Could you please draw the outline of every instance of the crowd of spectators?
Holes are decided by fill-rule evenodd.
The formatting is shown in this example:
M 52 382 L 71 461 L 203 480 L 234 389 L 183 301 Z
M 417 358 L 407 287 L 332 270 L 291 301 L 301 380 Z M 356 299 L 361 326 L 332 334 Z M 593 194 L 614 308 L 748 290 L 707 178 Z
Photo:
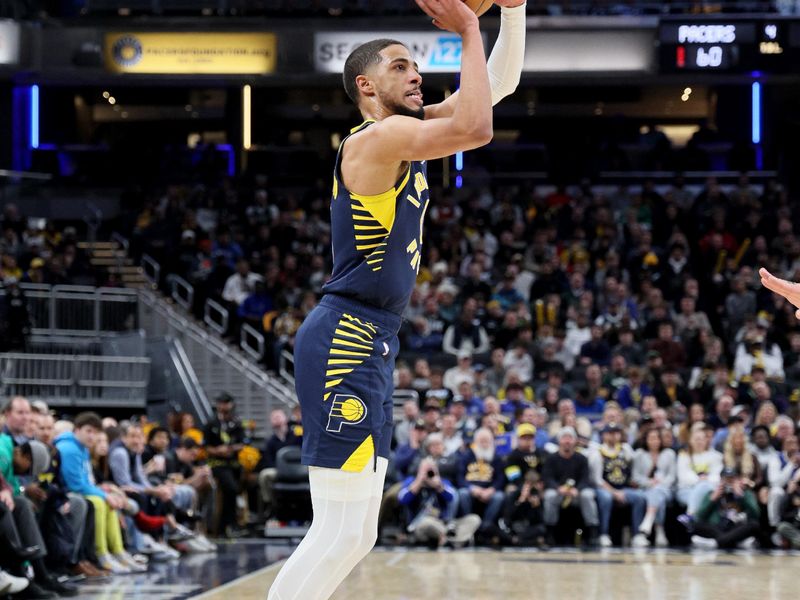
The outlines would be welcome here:
M 398 407 L 404 398 L 386 500 L 385 525 L 400 532 L 399 537 L 429 544 L 477 539 L 497 543 L 552 543 L 577 528 L 589 543 L 620 543 L 619 524 L 629 525 L 632 545 L 666 544 L 671 523 L 696 542 L 731 546 L 757 535 L 759 545 L 799 544 L 796 441 L 800 369 L 800 333 L 791 306 L 758 286 L 756 267 L 763 265 L 791 279 L 798 279 L 796 220 L 786 191 L 773 180 L 754 187 L 744 174 L 737 183 L 723 187 L 712 178 L 700 186 L 688 186 L 679 175 L 667 186 L 648 181 L 639 187 L 512 187 L 459 191 L 435 189 L 426 225 L 426 255 L 400 334 L 402 343 L 395 378 Z M 137 213 L 134 242 L 161 260 L 166 272 L 184 276 L 204 295 L 226 303 L 237 320 L 262 330 L 270 341 L 266 364 L 276 367 L 281 349 L 291 351 L 295 330 L 317 302 L 331 266 L 327 195 L 322 186 L 296 193 L 272 189 L 262 177 L 249 186 L 227 180 L 218 188 L 172 186 Z M 256 505 L 272 510 L 277 449 L 300 442 L 297 426 L 277 413 L 272 420 L 273 437 L 253 471 L 243 478 L 237 444 L 245 445 L 245 433 L 208 429 L 205 444 L 226 446 L 220 455 L 209 449 L 204 481 L 218 491 L 221 532 L 236 535 L 239 493 L 244 489 Z M 46 282 L 77 248 L 73 233 L 20 219 L 11 205 L 3 216 L 3 266 L 8 298 L 14 299 L 14 278 Z M 128 470 L 119 489 L 140 506 L 151 498 L 133 490 L 136 467 L 109 453 L 107 472 Z M 183 492 L 170 502 L 181 512 L 189 502 Z M 725 519 L 734 504 L 741 509 L 735 523 Z M 113 530 L 106 541 L 120 550 Z
M 744 174 L 736 183 L 722 187 L 713 177 L 700 185 L 688 185 L 679 175 L 669 184 L 606 188 L 587 185 L 538 189 L 530 186 L 458 191 L 435 189 L 425 228 L 425 256 L 401 332 L 401 351 L 395 376 L 397 403 L 408 398 L 393 461 L 395 517 L 410 516 L 419 498 L 415 493 L 433 481 L 449 533 L 468 531 L 478 514 L 477 535 L 497 540 L 557 538 L 559 518 L 582 524 L 586 539 L 605 545 L 618 538 L 616 508 L 629 506 L 632 544 L 666 543 L 664 523 L 681 514 L 681 530 L 699 542 L 717 523 L 735 489 L 744 525 L 760 518 L 765 531 L 775 533 L 794 504 L 794 437 L 798 417 L 800 333 L 792 306 L 758 286 L 757 266 L 796 280 L 800 245 L 788 194 L 775 180 L 755 187 Z M 134 237 L 140 245 L 206 295 L 228 303 L 235 315 L 261 329 L 272 343 L 266 362 L 275 367 L 280 349 L 292 350 L 294 332 L 318 299 L 331 267 L 327 193 L 322 186 L 297 193 L 272 189 L 263 178 L 248 187 L 229 180 L 220 188 L 172 186 L 139 213 Z M 519 450 L 519 426 L 531 425 L 540 468 L 520 469 L 522 479 L 508 476 L 507 456 Z M 759 478 L 721 455 L 732 432 L 739 456 L 758 456 Z M 513 496 L 523 489 L 529 528 L 515 529 Z M 757 540 L 761 545 L 780 544 L 784 538 L 766 535 Z M 440 526 L 421 528 L 439 539 Z M 716 543 L 731 545 L 722 533 Z
M 526 540 L 545 545 L 578 528 L 592 544 L 620 543 L 620 524 L 628 525 L 632 545 L 667 544 L 671 525 L 698 544 L 799 545 L 796 436 L 800 394 L 800 333 L 792 306 L 759 286 L 756 270 L 760 265 L 790 279 L 799 279 L 797 220 L 786 190 L 774 180 L 753 186 L 746 175 L 724 187 L 713 178 L 693 186 L 677 176 L 668 184 L 609 187 L 582 185 L 549 188 L 526 185 L 454 191 L 435 189 L 426 223 L 424 259 L 400 335 L 402 348 L 395 375 L 397 405 L 406 400 L 397 427 L 384 524 L 426 544 L 472 538 L 509 544 Z M 322 184 L 299 192 L 273 189 L 263 177 L 248 184 L 227 179 L 218 187 L 173 185 L 137 212 L 133 243 L 160 260 L 166 273 L 177 273 L 192 283 L 199 298 L 212 297 L 228 305 L 237 322 L 260 328 L 270 340 L 266 363 L 275 368 L 281 349 L 291 351 L 295 330 L 317 302 L 331 266 L 328 192 Z M 249 477 L 248 490 L 270 508 L 277 447 L 300 442 L 285 416 L 274 415 L 273 430 L 282 432 L 265 453 L 261 475 Z M 219 495 L 228 519 L 234 519 L 239 479 L 217 464 L 212 479 L 230 494 Z
M 251 441 L 252 428 L 236 416 L 234 399 L 225 393 L 216 400 L 216 414 L 201 430 L 188 413 L 173 414 L 165 426 L 150 422 L 141 415 L 122 421 L 89 412 L 59 419 L 41 400 L 32 403 L 19 395 L 6 400 L 0 422 L 0 595 L 19 593 L 19 598 L 49 598 L 79 595 L 81 583 L 112 576 L 146 572 L 151 562 L 171 561 L 184 554 L 215 552 L 217 546 L 206 537 L 206 532 L 217 537 L 236 538 L 246 534 L 245 526 L 259 515 L 248 516 L 248 506 L 255 512 L 260 510 L 257 488 L 259 469 L 268 465 Z
M 45 325 L 36 323 L 21 284 L 116 286 L 121 285 L 116 275 L 95 267 L 90 262 L 89 256 L 79 244 L 79 235 L 76 227 L 61 224 L 42 218 L 27 218 L 21 215 L 16 203 L 5 203 L 0 215 L 0 281 L 3 287 L 3 294 L 0 298 L 0 351 L 22 351 L 27 350 L 31 327 Z

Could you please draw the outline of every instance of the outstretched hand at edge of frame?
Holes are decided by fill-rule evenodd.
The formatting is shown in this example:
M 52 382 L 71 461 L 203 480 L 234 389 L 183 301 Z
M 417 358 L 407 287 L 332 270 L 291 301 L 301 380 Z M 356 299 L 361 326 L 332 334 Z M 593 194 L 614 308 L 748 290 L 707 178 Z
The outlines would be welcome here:
M 795 316 L 800 320 L 800 284 L 795 283 L 782 279 L 776 277 L 770 273 L 764 267 L 759 270 L 762 285 L 773 292 L 782 296 L 798 309 L 795 312 Z

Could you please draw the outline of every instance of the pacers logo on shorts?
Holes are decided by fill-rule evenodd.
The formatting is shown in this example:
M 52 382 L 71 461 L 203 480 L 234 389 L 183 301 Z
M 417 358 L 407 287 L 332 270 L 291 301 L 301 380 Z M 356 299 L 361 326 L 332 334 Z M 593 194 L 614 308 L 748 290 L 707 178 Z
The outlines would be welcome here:
M 362 422 L 366 418 L 367 412 L 367 408 L 364 402 L 357 397 L 349 394 L 336 394 L 333 398 L 326 430 L 330 432 L 340 433 L 343 425 L 356 425 Z

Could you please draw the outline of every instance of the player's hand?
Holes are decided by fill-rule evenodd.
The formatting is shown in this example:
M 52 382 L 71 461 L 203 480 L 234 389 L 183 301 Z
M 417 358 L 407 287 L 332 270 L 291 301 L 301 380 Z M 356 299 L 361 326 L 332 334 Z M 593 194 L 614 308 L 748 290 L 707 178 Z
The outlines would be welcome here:
M 777 294 L 782 296 L 798 309 L 800 309 L 800 285 L 776 277 L 770 273 L 764 267 L 759 270 L 762 285 Z M 800 320 L 800 310 L 796 310 L 795 315 Z
M 494 0 L 494 4 L 502 7 L 509 8 L 514 8 L 522 5 L 526 3 L 526 0 Z
M 459 34 L 463 34 L 471 28 L 478 28 L 478 18 L 472 10 L 461 0 L 415 0 L 417 4 L 427 15 L 433 19 L 433 24 L 438 28 Z

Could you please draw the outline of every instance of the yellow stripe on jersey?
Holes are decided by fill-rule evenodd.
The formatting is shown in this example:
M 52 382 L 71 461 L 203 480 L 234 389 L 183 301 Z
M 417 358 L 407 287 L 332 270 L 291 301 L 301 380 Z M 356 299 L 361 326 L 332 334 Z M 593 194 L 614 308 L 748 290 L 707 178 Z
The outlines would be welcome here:
M 376 122 L 374 119 L 367 119 L 359 125 L 355 127 L 351 128 L 350 133 L 351 134 L 355 133 L 360 130 L 364 128 L 368 124 Z
M 375 244 L 370 244 L 356 245 L 356 250 L 360 250 L 358 251 L 376 248 L 385 244 L 381 243 L 377 243 Z
M 326 377 L 351 373 L 354 369 L 352 368 L 347 368 L 343 369 L 335 369 L 327 370 L 326 373 Z
M 387 234 L 383 233 L 379 233 L 377 234 L 365 234 L 355 235 L 355 239 L 360 241 L 381 238 L 385 238 Z
M 396 200 L 395 187 L 383 193 L 371 196 L 355 194 L 351 192 L 350 197 L 357 202 L 381 225 L 390 233 L 394 222 L 395 214 L 395 198 Z

